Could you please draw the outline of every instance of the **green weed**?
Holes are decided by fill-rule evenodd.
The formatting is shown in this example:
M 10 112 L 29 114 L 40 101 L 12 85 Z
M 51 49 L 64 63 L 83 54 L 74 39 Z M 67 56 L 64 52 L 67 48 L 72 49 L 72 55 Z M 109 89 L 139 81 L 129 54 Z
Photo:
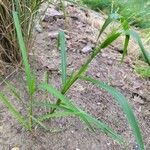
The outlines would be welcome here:
M 121 17 L 117 14 L 111 14 L 106 21 L 100 31 L 98 38 L 98 40 L 109 24 L 114 21 L 119 20 L 121 23 L 120 29 L 113 32 L 108 36 L 106 38 L 100 45 L 98 42 L 92 53 L 85 63 L 75 72 L 68 76 L 67 73 L 67 62 L 66 57 L 67 55 L 65 43 L 65 35 L 63 31 L 60 32 L 58 38 L 58 47 L 61 51 L 61 71 L 62 85 L 60 91 L 48 84 L 47 80 L 43 83 L 38 83 L 35 76 L 32 72 L 29 64 L 27 55 L 27 51 L 22 32 L 21 24 L 19 19 L 20 11 L 19 9 L 15 9 L 18 11 L 13 11 L 13 18 L 14 22 L 21 53 L 26 76 L 28 96 L 29 96 L 28 103 L 28 115 L 24 116 L 10 103 L 8 99 L 3 92 L 0 92 L 0 99 L 18 121 L 28 130 L 32 131 L 32 128 L 37 124 L 41 126 L 45 129 L 47 129 L 43 122 L 52 118 L 72 116 L 79 117 L 81 121 L 82 121 L 87 125 L 89 129 L 93 131 L 97 128 L 124 146 L 126 145 L 126 143 L 122 136 L 112 129 L 107 125 L 86 112 L 82 110 L 77 106 L 69 99 L 65 95 L 67 92 L 77 80 L 82 80 L 90 82 L 99 87 L 105 90 L 114 97 L 117 103 L 119 103 L 123 111 L 126 116 L 131 127 L 137 143 L 140 149 L 144 150 L 144 145 L 140 130 L 135 116 L 131 108 L 126 99 L 119 91 L 108 85 L 91 77 L 84 76 L 85 73 L 89 65 L 97 55 L 101 53 L 103 49 L 107 48 L 109 45 L 122 35 L 125 35 L 124 54 L 125 56 L 127 53 L 127 48 L 130 36 L 135 38 L 140 47 L 144 57 L 149 64 L 149 58 L 146 54 L 147 52 L 144 47 L 139 37 L 136 32 L 130 29 L 128 23 L 125 19 Z M 55 104 L 48 102 L 42 102 L 33 101 L 33 97 L 38 90 L 42 90 L 49 93 L 53 94 L 57 99 Z M 51 110 L 49 112 L 37 117 L 34 113 L 33 107 L 46 107 Z M 15 88 L 11 88 L 12 94 L 18 97 L 17 91 Z
M 150 78 L 150 67 L 145 65 L 146 66 L 142 65 L 136 65 L 135 67 L 135 71 L 141 76 L 144 78 Z
M 97 11 L 102 10 L 108 14 L 117 10 L 117 12 L 126 18 L 128 18 L 129 23 L 137 27 L 144 28 L 150 28 L 150 19 L 149 15 L 150 11 L 149 10 L 149 6 L 150 4 L 148 0 L 130 0 L 126 1 L 122 0 L 81 0 L 82 2 L 92 9 Z

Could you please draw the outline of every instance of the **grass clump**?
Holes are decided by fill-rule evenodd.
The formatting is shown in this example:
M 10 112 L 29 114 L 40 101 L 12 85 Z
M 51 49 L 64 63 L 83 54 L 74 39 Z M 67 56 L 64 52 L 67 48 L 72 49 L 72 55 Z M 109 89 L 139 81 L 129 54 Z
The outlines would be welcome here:
M 19 45 L 17 41 L 15 27 L 13 21 L 12 10 L 14 9 L 18 12 L 18 16 L 20 21 L 20 24 L 23 35 L 24 40 L 26 47 L 30 49 L 31 46 L 33 41 L 32 35 L 33 23 L 34 17 L 35 17 L 40 6 L 43 0 L 27 0 L 29 1 L 23 0 L 1 0 L 0 3 L 0 68 L 1 66 L 5 67 L 7 65 L 16 65 L 22 61 L 19 49 Z
M 101 29 L 100 28 L 99 35 L 97 41 L 101 36 L 109 24 L 115 21 L 120 21 L 120 27 L 115 30 L 109 35 L 106 38 L 102 43 L 97 43 L 92 53 L 84 64 L 78 70 L 74 72 L 70 75 L 67 74 L 67 62 L 66 57 L 67 55 L 66 50 L 65 39 L 65 35 L 63 31 L 60 32 L 58 38 L 58 47 L 61 51 L 61 73 L 62 83 L 61 90 L 56 89 L 52 85 L 48 84 L 48 77 L 46 74 L 46 82 L 40 83 L 36 80 L 36 76 L 32 72 L 28 59 L 27 51 L 28 47 L 26 43 L 26 37 L 23 31 L 20 16 L 20 11 L 15 4 L 15 10 L 13 10 L 13 26 L 15 26 L 16 36 L 20 50 L 25 71 L 26 76 L 28 96 L 27 103 L 28 103 L 27 108 L 27 115 L 22 115 L 13 105 L 6 96 L 5 92 L 0 92 L 0 99 L 13 115 L 27 130 L 32 131 L 35 125 L 41 125 L 44 129 L 49 130 L 49 128 L 44 125 L 44 121 L 46 121 L 52 118 L 55 118 L 71 116 L 79 117 L 81 121 L 87 125 L 90 130 L 95 131 L 96 128 L 100 130 L 125 147 L 126 143 L 122 136 L 120 135 L 102 121 L 98 119 L 86 112 L 82 110 L 77 106 L 68 98 L 65 95 L 67 92 L 73 85 L 77 80 L 81 80 L 90 82 L 98 87 L 103 89 L 113 96 L 115 101 L 120 105 L 123 111 L 127 118 L 129 124 L 132 130 L 138 145 L 141 150 L 144 150 L 144 145 L 142 137 L 138 123 L 136 118 L 127 100 L 119 91 L 112 87 L 106 84 L 101 81 L 97 80 L 92 77 L 85 76 L 85 73 L 89 65 L 98 54 L 99 54 L 113 42 L 118 39 L 121 35 L 125 35 L 124 49 L 122 59 L 127 55 L 127 49 L 130 38 L 133 37 L 139 45 L 145 59 L 150 65 L 150 59 L 147 54 L 147 52 L 142 43 L 139 36 L 135 31 L 131 30 L 127 20 L 116 13 L 109 15 Z M 48 102 L 38 102 L 35 97 L 35 93 L 42 90 L 45 91 L 45 94 L 49 93 L 55 96 L 57 99 L 56 103 Z M 6 82 L 10 90 L 14 96 L 18 99 L 18 98 L 22 100 L 19 93 L 14 86 Z M 45 107 L 49 109 L 49 112 L 46 112 L 39 116 L 34 111 L 34 106 L 44 108 Z
M 48 120 L 55 117 L 56 118 L 61 117 L 74 116 L 79 117 L 81 121 L 82 121 L 87 125 L 90 130 L 95 131 L 96 127 L 121 144 L 125 145 L 125 141 L 122 136 L 112 129 L 107 125 L 86 112 L 82 110 L 77 106 L 69 99 L 65 95 L 67 92 L 77 80 L 82 80 L 90 82 L 103 89 L 113 96 L 117 103 L 119 103 L 125 114 L 132 129 L 140 149 L 142 150 L 144 149 L 144 145 L 138 124 L 134 114 L 131 108 L 126 99 L 119 91 L 108 85 L 91 77 L 83 76 L 92 60 L 100 53 L 101 53 L 103 49 L 107 47 L 120 36 L 125 33 L 125 37 L 124 55 L 126 52 L 131 31 L 129 29 L 127 22 L 121 18 L 116 14 L 111 14 L 106 21 L 100 31 L 98 38 L 100 38 L 104 31 L 110 23 L 116 19 L 121 20 L 121 24 L 122 30 L 116 30 L 111 34 L 100 44 L 97 43 L 97 45 L 90 56 L 80 69 L 68 76 L 67 73 L 66 51 L 65 40 L 65 36 L 64 32 L 60 31 L 58 38 L 58 47 L 61 51 L 61 66 L 62 86 L 60 91 L 55 88 L 47 83 L 38 83 L 35 77 L 30 68 L 27 55 L 27 51 L 22 32 L 21 25 L 19 18 L 19 13 L 13 10 L 13 14 L 14 24 L 16 29 L 17 37 L 24 66 L 25 70 L 27 84 L 28 98 L 27 112 L 28 112 L 26 116 L 22 115 L 9 101 L 9 100 L 3 92 L 0 92 L 0 99 L 9 110 L 14 116 L 27 130 L 32 131 L 35 125 L 39 125 L 48 130 L 50 130 L 44 125 L 44 121 Z M 57 99 L 56 103 L 46 102 L 39 102 L 35 100 L 35 93 L 40 90 L 42 90 L 46 92 L 50 93 L 56 97 Z M 33 109 L 34 105 L 37 107 L 48 107 L 49 111 L 37 117 Z M 13 95 L 17 98 L 22 99 L 18 96 L 20 95 L 15 88 L 15 87 L 7 83 L 8 84 Z M 145 53 L 145 48 L 141 50 Z M 40 105 L 36 106 L 37 102 Z M 139 37 L 135 38 L 139 40 Z

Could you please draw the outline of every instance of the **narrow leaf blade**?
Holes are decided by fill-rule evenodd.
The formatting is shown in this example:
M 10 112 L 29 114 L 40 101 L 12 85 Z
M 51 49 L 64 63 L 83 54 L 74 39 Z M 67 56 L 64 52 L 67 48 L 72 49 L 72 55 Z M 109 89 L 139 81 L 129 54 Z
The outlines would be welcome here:
M 120 32 L 115 32 L 111 34 L 110 34 L 102 44 L 100 45 L 101 49 L 104 49 L 105 48 L 118 38 L 121 34 Z
M 122 63 L 124 58 L 127 54 L 127 50 L 130 38 L 130 36 L 128 35 L 126 35 L 125 38 L 124 46 L 123 53 L 121 61 Z
M 41 83 L 40 88 L 49 92 L 62 101 L 67 107 L 68 108 L 74 112 L 78 114 L 78 115 L 81 119 L 82 120 L 85 122 L 90 129 L 94 130 L 92 126 L 95 125 L 96 125 L 97 128 L 101 129 L 101 131 L 107 134 L 115 140 L 122 144 L 124 144 L 124 140 L 122 139 L 120 135 L 119 135 L 105 124 L 99 120 L 95 119 L 90 115 L 78 108 L 67 98 L 60 92 L 51 86 L 46 84 L 42 84 Z
M 99 33 L 97 40 L 99 39 L 101 35 L 107 27 L 108 25 L 114 21 L 119 19 L 121 17 L 116 13 L 112 13 L 112 15 L 111 13 L 105 21 Z
M 41 122 L 47 120 L 51 118 L 58 118 L 71 116 L 75 116 L 80 114 L 80 112 L 55 112 L 57 113 L 50 114 L 46 114 L 41 116 L 37 118 L 38 119 L 36 120 Z
M 5 104 L 6 108 L 7 106 L 9 110 L 20 123 L 27 129 L 29 129 L 29 128 L 28 124 L 27 124 L 25 119 L 23 117 L 14 107 L 3 94 L 3 93 L 0 92 L 0 97 L 1 101 Z
M 144 58 L 146 62 L 150 65 L 150 52 L 146 50 L 143 44 L 141 39 L 137 33 L 133 30 L 129 30 L 128 33 L 129 34 L 133 37 L 138 44 L 142 52 Z
M 67 54 L 66 53 L 67 51 L 65 43 L 65 35 L 63 31 L 61 31 L 58 36 L 58 43 L 59 41 L 58 46 L 60 47 L 61 53 L 61 70 L 62 82 L 63 86 L 64 86 L 67 80 L 67 72 L 66 74 L 67 66 Z
M 139 128 L 138 123 L 131 108 L 126 99 L 119 91 L 108 85 L 100 81 L 90 77 L 81 77 L 82 80 L 88 81 L 92 83 L 105 90 L 114 97 L 117 102 L 119 103 L 127 117 L 129 123 L 132 129 L 137 142 L 141 150 L 144 150 L 144 145 L 142 136 Z
M 33 96 L 33 94 L 35 91 L 35 76 L 32 75 L 31 72 L 30 66 L 28 60 L 27 51 L 24 41 L 21 29 L 21 27 L 17 12 L 15 11 L 13 11 L 13 18 L 17 34 L 18 41 L 19 43 L 20 49 L 22 56 L 23 62 L 25 69 L 26 76 L 28 85 L 28 90 L 31 96 L 32 94 Z

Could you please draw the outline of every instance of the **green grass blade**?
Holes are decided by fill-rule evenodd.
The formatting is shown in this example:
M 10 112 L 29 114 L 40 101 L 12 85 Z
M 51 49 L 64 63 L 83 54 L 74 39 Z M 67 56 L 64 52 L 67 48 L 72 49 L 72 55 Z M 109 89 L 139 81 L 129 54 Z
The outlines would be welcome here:
M 121 34 L 120 32 L 115 32 L 111 33 L 101 45 L 100 44 L 101 49 L 104 49 L 105 48 L 118 38 Z
M 57 98 L 62 100 L 62 101 L 68 108 L 72 110 L 76 110 L 74 106 L 70 101 L 70 100 L 65 98 L 61 93 L 56 90 L 56 89 L 49 85 L 44 83 L 45 84 L 41 84 L 39 87 L 40 89 L 48 91 L 48 92 L 53 94 L 53 96 L 54 94 L 56 98 L 57 96 Z
M 68 108 L 67 107 L 67 106 L 60 104 L 59 106 L 55 104 L 52 104 L 48 102 L 35 102 L 33 106 L 38 107 L 45 107 L 49 109 L 55 109 L 53 108 L 57 109 L 69 111 L 72 111 Z
M 71 116 L 75 116 L 80 114 L 80 112 L 56 112 L 52 114 L 46 114 L 41 116 L 36 119 L 41 122 L 42 122 L 51 118 L 58 118 Z
M 130 37 L 131 36 L 127 35 L 126 34 L 125 39 L 123 51 L 123 53 L 121 61 L 122 63 L 124 58 L 127 54 L 127 50 L 130 38 Z
M 137 65 L 139 66 L 135 66 L 135 71 L 141 76 L 145 78 L 150 78 L 150 67 L 145 66 L 141 66 Z
M 7 87 L 12 93 L 19 101 L 23 102 L 22 97 L 21 99 L 21 95 L 17 90 L 12 84 L 8 82 L 4 79 L 0 77 L 0 79 L 4 80 L 3 81 L 7 86 Z
M 112 15 L 111 13 L 105 21 L 99 33 L 97 40 L 99 39 L 101 35 L 107 27 L 108 25 L 114 21 L 119 19 L 121 17 L 116 13 L 112 13 Z
M 13 106 L 3 94 L 3 93 L 0 92 L 0 97 L 1 101 L 5 104 L 6 108 L 7 106 L 9 110 L 20 123 L 27 129 L 29 129 L 29 128 L 28 124 L 27 124 L 25 119 L 23 117 Z
M 82 80 L 88 81 L 92 83 L 105 90 L 114 97 L 117 102 L 119 103 L 123 110 L 133 131 L 134 135 L 139 146 L 141 150 L 144 150 L 144 145 L 142 137 L 140 130 L 138 126 L 138 123 L 131 108 L 126 99 L 119 91 L 108 85 L 98 80 L 93 79 L 95 78 L 87 77 L 81 77 Z
M 46 84 L 42 84 L 41 83 L 40 88 L 47 91 L 52 94 L 63 102 L 67 107 L 68 108 L 73 112 L 77 113 L 81 120 L 82 120 L 86 123 L 88 127 L 93 129 L 92 125 L 96 125 L 97 128 L 101 129 L 101 131 L 107 134 L 115 140 L 122 144 L 124 143 L 124 141 L 121 137 L 120 135 L 119 135 L 105 124 L 99 120 L 95 119 L 93 119 L 95 118 L 89 115 L 85 112 L 76 107 L 73 103 L 60 92 L 51 86 Z
M 122 137 L 123 136 L 119 135 L 112 129 L 102 122 L 103 121 L 98 120 L 90 115 L 86 113 L 85 112 L 84 116 L 88 121 L 89 123 L 96 127 L 100 129 L 107 135 L 118 142 L 119 143 L 126 147 L 126 143 Z
M 67 54 L 66 53 L 67 51 L 65 43 L 65 35 L 63 31 L 61 31 L 58 36 L 58 49 L 60 46 L 61 54 L 61 70 L 62 82 L 63 86 L 64 86 L 67 80 L 67 72 L 66 74 L 67 66 L 67 55 L 66 57 Z
M 84 118 L 81 113 L 74 113 L 74 111 L 70 109 L 66 106 L 61 104 L 59 105 L 47 103 L 40 102 L 38 103 L 34 103 L 35 106 L 42 107 L 46 107 L 50 109 L 57 109 L 58 111 L 58 109 L 68 112 L 72 113 L 69 115 L 72 116 L 77 115 L 81 114 L 79 115 L 83 117 L 81 117 L 80 118 L 81 120 L 86 123 L 86 124 L 89 128 L 90 129 L 93 131 L 95 130 L 93 128 L 86 118 Z M 51 116 L 51 113 L 44 115 L 40 117 L 40 121 L 43 121 L 53 117 L 54 117 L 56 116 Z M 65 116 L 59 116 L 62 117 L 67 117 Z M 57 117 L 59 117 L 58 115 Z
M 30 94 L 30 95 L 34 95 L 33 94 L 35 91 L 35 78 L 31 73 L 30 66 L 28 60 L 27 52 L 23 37 L 20 24 L 17 12 L 13 11 L 13 18 L 17 34 L 17 36 L 21 52 L 23 60 L 23 62 L 25 69 L 26 76 L 28 85 L 28 90 Z
M 20 2 L 17 0 L 12 0 L 14 9 L 18 12 L 19 17 L 20 17 L 21 11 L 20 6 Z
M 121 64 L 123 62 L 124 58 L 127 54 L 127 50 L 130 38 L 130 35 L 126 34 L 125 36 L 124 46 L 123 51 L 122 59 L 121 60 Z M 127 18 L 126 20 L 123 16 L 121 19 L 121 21 L 120 19 L 123 29 L 125 32 L 126 33 L 126 31 L 130 30 L 129 29 L 129 24 L 127 20 Z
M 129 30 L 129 22 L 127 20 L 127 18 L 126 20 L 123 16 L 120 21 L 121 21 L 122 26 L 124 30 L 125 31 Z
M 35 122 L 36 123 L 46 130 L 49 130 L 41 121 L 32 116 L 32 118 Z
M 48 84 L 49 82 L 49 75 L 48 71 L 45 71 L 44 74 L 44 82 Z
M 130 30 L 126 33 L 132 36 L 138 44 L 142 52 L 144 58 L 146 62 L 150 65 L 150 52 L 146 50 L 143 44 L 141 39 L 137 33 L 133 30 Z

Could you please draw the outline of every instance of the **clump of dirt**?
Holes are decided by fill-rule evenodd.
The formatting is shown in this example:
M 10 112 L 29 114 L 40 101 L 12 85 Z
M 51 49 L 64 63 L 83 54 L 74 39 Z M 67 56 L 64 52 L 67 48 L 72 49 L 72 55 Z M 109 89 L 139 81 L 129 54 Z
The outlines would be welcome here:
M 64 16 L 60 14 L 63 13 L 52 5 L 50 9 L 55 9 L 55 14 L 57 10 L 57 16 L 48 16 L 42 23 L 40 27 L 36 29 L 37 35 L 30 59 L 31 65 L 39 81 L 43 80 L 43 75 L 46 70 L 50 73 L 50 83 L 59 89 L 60 85 L 60 53 L 56 46 L 57 44 L 57 35 L 60 30 L 64 30 L 66 34 L 68 58 L 68 74 L 77 69 L 85 62 L 96 42 L 99 26 L 101 26 L 105 19 L 102 14 L 85 9 L 80 9 L 72 5 L 68 5 L 66 8 L 67 14 L 67 20 L 64 20 Z M 99 131 L 92 133 L 82 124 L 78 118 L 72 118 L 72 117 L 60 119 L 55 119 L 46 123 L 52 128 L 52 132 L 46 132 L 42 129 L 36 127 L 32 134 L 24 130 L 18 123 L 8 112 L 7 108 L 0 102 L 0 149 L 5 150 L 15 148 L 22 150 L 70 150 L 119 150 L 123 148 L 107 136 Z M 120 63 L 121 55 L 119 51 L 122 47 L 121 46 L 122 42 L 119 40 L 118 44 L 115 43 L 98 55 L 96 59 L 91 64 L 87 72 L 87 75 L 94 77 L 115 87 L 121 91 L 126 97 L 133 108 L 138 119 L 144 139 L 147 150 L 150 146 L 150 104 L 149 99 L 150 83 L 148 79 L 146 80 L 141 78 L 133 71 L 133 54 L 126 58 L 123 64 Z M 75 104 L 109 125 L 125 138 L 129 144 L 129 149 L 135 150 L 137 146 L 126 119 L 120 107 L 116 103 L 110 95 L 94 86 L 80 80 L 76 82 L 67 95 Z M 24 74 L 22 71 L 18 71 L 15 76 L 11 78 L 11 82 L 20 90 L 25 91 L 24 86 Z M 9 94 L 10 99 L 19 110 L 25 114 L 24 108 Z M 42 97 L 41 93 L 37 93 L 38 100 Z M 2 86 L 3 90 L 7 91 L 6 87 Z M 105 38 L 107 33 L 105 33 L 103 38 Z M 60 132 L 56 130 L 60 128 Z M 26 94 L 23 95 L 26 99 Z

